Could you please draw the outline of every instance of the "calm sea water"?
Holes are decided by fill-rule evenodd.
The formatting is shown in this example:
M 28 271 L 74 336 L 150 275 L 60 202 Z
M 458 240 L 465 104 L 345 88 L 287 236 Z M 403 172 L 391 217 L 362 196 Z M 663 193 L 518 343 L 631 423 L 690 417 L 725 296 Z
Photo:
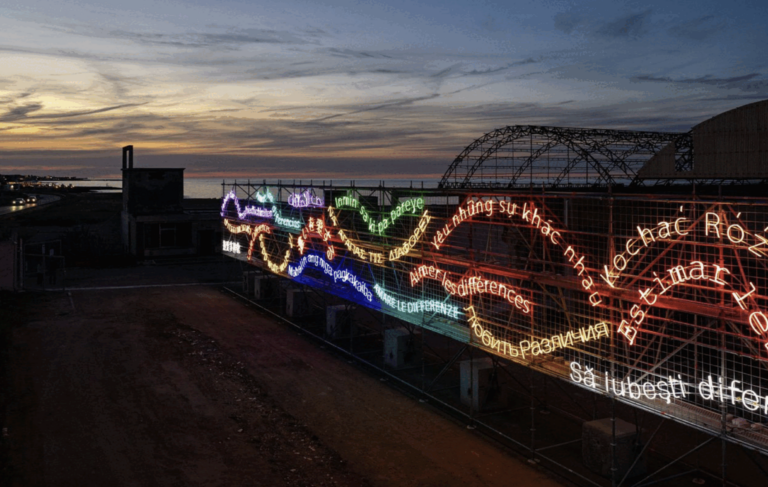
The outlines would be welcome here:
M 437 188 L 438 179 L 419 181 L 405 179 L 373 180 L 367 179 L 345 180 L 320 180 L 300 179 L 292 180 L 281 179 L 281 183 L 290 184 L 312 185 L 332 184 L 334 186 L 347 186 L 353 184 L 357 186 L 378 186 L 383 183 L 387 187 L 421 187 L 422 183 L 425 188 Z M 222 182 L 225 183 L 226 191 L 230 190 L 232 183 L 248 183 L 248 179 L 191 178 L 184 178 L 184 192 L 185 198 L 221 198 L 223 194 Z M 118 179 L 104 179 L 102 180 L 74 181 L 62 181 L 62 183 L 80 187 L 105 187 L 114 188 L 121 191 L 122 181 Z M 267 179 L 265 183 L 269 185 L 278 183 L 277 179 Z M 251 183 L 258 184 L 265 180 L 252 179 Z

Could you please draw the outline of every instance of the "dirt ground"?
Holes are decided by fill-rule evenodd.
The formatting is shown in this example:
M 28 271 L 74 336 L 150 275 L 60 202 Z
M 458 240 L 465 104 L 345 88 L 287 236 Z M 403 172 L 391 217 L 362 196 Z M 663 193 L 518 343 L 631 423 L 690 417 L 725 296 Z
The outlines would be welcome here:
M 2 486 L 241 486 L 553 486 L 562 484 L 476 433 L 383 383 L 290 329 L 221 292 L 216 284 L 189 285 L 189 273 L 176 282 L 164 276 L 163 287 L 142 287 L 155 281 L 152 276 L 173 274 L 153 269 L 142 279 L 141 269 L 129 269 L 130 279 L 115 276 L 115 271 L 91 271 L 78 290 L 62 293 L 6 295 L 1 298 L 10 326 L 4 399 Z M 82 289 L 92 283 L 139 287 L 111 289 Z

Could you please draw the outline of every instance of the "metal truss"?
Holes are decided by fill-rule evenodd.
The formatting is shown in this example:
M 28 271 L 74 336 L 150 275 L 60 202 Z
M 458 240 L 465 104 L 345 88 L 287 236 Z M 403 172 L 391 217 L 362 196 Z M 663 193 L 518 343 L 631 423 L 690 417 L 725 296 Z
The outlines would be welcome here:
M 644 163 L 670 144 L 674 144 L 677 171 L 690 171 L 692 167 L 692 146 L 690 133 L 671 133 L 533 126 L 506 126 L 488 133 L 472 142 L 454 159 L 439 183 L 439 188 L 510 188 L 542 185 L 551 188 L 576 185 L 603 186 L 621 184 L 644 185 L 643 181 L 637 178 L 637 172 Z

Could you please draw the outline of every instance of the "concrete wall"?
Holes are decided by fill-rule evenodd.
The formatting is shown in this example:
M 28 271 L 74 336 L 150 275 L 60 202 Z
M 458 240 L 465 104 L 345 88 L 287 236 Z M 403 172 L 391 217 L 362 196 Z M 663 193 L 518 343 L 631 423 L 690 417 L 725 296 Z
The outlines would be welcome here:
M 0 290 L 17 290 L 19 283 L 17 282 L 18 278 L 18 267 L 16 245 L 15 241 L 7 240 L 0 243 Z

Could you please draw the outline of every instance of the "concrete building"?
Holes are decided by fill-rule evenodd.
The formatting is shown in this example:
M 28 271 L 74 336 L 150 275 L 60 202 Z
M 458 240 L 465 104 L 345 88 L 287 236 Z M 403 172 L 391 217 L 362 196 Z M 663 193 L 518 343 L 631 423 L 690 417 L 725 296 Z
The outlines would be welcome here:
M 192 255 L 211 255 L 219 251 L 221 239 L 220 219 L 216 200 L 184 200 L 184 168 L 135 168 L 133 164 L 133 145 L 123 147 L 122 175 L 123 185 L 123 207 L 121 212 L 123 245 L 126 251 L 140 259 L 158 257 Z

